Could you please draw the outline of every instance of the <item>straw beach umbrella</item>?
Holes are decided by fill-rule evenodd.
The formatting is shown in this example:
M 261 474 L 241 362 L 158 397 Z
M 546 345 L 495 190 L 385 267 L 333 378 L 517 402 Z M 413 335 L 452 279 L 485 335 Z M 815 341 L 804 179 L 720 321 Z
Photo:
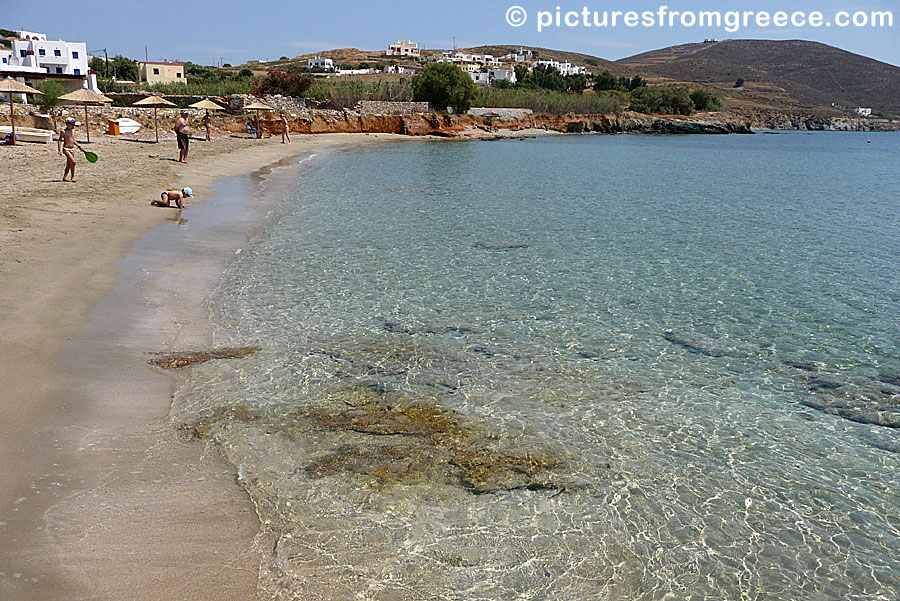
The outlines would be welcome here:
M 192 108 L 203 110 L 220 111 L 225 110 L 225 108 L 214 102 L 208 99 L 204 99 L 188 106 Z
M 89 125 L 87 109 L 87 105 L 99 105 L 113 102 L 113 100 L 102 94 L 100 94 L 88 89 L 83 88 L 61 96 L 60 99 L 74 102 L 77 104 L 83 104 L 85 115 L 85 123 L 87 139 L 88 144 L 90 142 Z
M 12 130 L 9 143 L 11 145 L 15 145 L 15 139 L 14 108 L 12 96 L 15 93 L 44 95 L 42 92 L 10 78 L 0 81 L 0 93 L 8 93 L 10 108 L 10 118 Z
M 260 119 L 259 115 L 261 111 L 274 111 L 274 108 L 265 104 L 261 102 L 257 102 L 250 104 L 243 107 L 244 110 L 249 110 L 256 111 L 257 115 L 257 138 L 261 138 L 262 136 L 260 124 Z
M 158 107 L 163 106 L 169 106 L 173 107 L 177 105 L 159 96 L 150 96 L 134 103 L 134 106 L 148 107 L 151 106 L 154 108 L 154 117 L 156 133 L 156 141 L 158 144 Z

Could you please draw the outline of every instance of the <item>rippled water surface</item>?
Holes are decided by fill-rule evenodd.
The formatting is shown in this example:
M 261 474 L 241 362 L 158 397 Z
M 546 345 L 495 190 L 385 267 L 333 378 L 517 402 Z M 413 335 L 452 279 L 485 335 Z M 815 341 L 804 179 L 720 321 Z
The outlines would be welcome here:
M 484 143 L 400 143 L 339 152 L 288 186 L 280 216 L 239 256 L 212 298 L 218 343 L 261 346 L 248 359 L 205 363 L 180 393 L 176 419 L 221 443 L 277 540 L 262 572 L 262 588 L 271 599 L 900 599 L 900 272 L 900 138 L 893 134 L 790 134 L 737 137 L 571 137 Z

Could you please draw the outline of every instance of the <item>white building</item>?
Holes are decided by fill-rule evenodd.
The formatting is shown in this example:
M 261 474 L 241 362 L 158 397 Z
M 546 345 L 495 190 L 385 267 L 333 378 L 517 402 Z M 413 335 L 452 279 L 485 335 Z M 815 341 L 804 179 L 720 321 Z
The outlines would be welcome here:
M 516 81 L 515 71 L 493 68 L 483 72 L 470 72 L 469 74 L 473 81 L 478 85 L 490 85 L 497 81 L 507 81 L 513 84 L 517 82 Z
M 586 74 L 587 71 L 585 67 L 573 65 L 567 61 L 561 62 L 554 60 L 540 60 L 534 62 L 529 70 L 533 70 L 534 66 L 543 65 L 555 68 L 564 76 L 582 74 Z
M 422 55 L 417 43 L 410 40 L 400 40 L 395 44 L 390 44 L 386 54 L 389 56 L 396 56 L 417 58 Z
M 860 116 L 867 117 L 871 117 L 872 115 L 872 108 L 865 108 L 859 107 L 856 111 Z
M 332 59 L 326 58 L 316 57 L 314 58 L 308 59 L 308 69 L 321 69 L 327 71 L 334 71 L 334 64 Z
M 40 84 L 47 79 L 53 79 L 59 82 L 67 92 L 86 87 L 99 92 L 96 81 L 96 75 L 90 73 L 85 42 L 48 41 L 45 34 L 26 31 L 16 31 L 17 39 L 12 41 L 11 50 L 0 49 L 0 80 L 10 77 L 33 87 Z
M 495 81 L 507 81 L 514 85 L 517 81 L 516 75 L 514 70 L 509 70 L 497 68 L 493 68 L 488 70 L 489 75 L 492 83 Z
M 13 41 L 11 50 L 0 50 L 0 72 L 14 72 L 35 74 L 72 75 L 84 77 L 88 76 L 88 59 L 85 42 L 48 41 L 45 34 L 22 31 L 17 31 L 19 38 Z
M 390 65 L 385 68 L 383 72 L 391 74 L 409 74 L 413 75 L 419 72 L 415 68 L 399 65 Z
M 523 63 L 533 58 L 533 51 L 524 49 L 525 48 L 520 48 L 517 52 L 508 54 L 502 57 L 502 58 L 511 62 L 519 63 Z
M 334 72 L 339 76 L 358 75 L 372 74 L 378 72 L 373 69 L 339 69 Z

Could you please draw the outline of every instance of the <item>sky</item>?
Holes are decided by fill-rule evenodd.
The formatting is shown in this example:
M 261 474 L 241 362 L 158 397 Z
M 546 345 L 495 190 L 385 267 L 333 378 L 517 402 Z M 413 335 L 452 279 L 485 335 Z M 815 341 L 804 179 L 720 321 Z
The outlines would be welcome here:
M 512 44 L 579 52 L 613 60 L 657 48 L 709 38 L 724 39 L 802 39 L 820 42 L 900 66 L 900 4 L 895 0 L 623 0 L 472 0 L 416 1 L 344 0 L 312 2 L 303 0 L 156 0 L 102 0 L 19 2 L 0 0 L 5 5 L 0 12 L 0 28 L 46 33 L 49 39 L 86 42 L 89 53 L 100 55 L 105 47 L 111 56 L 121 54 L 138 60 L 185 60 L 208 65 L 224 62 L 237 65 L 249 60 L 270 60 L 344 47 L 379 50 L 402 38 L 414 40 L 423 48 L 452 48 L 454 41 L 459 48 L 487 44 Z M 706 11 L 820 11 L 830 23 L 838 11 L 893 11 L 894 27 L 873 28 L 803 27 L 759 27 L 756 23 L 732 33 L 721 27 L 702 28 L 681 26 L 627 27 L 620 22 L 616 27 L 550 26 L 538 31 L 539 13 L 544 12 L 543 20 L 554 19 L 556 10 L 582 12 L 586 7 L 592 23 L 594 11 L 656 11 L 666 5 L 669 12 Z M 507 23 L 507 12 L 515 5 L 525 10 L 526 22 L 517 28 Z

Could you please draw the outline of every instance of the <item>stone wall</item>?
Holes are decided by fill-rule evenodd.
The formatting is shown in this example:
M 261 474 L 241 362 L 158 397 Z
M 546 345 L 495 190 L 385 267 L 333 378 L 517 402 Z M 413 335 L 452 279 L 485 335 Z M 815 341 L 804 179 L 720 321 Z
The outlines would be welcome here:
M 360 100 L 355 107 L 355 112 L 364 115 L 407 115 L 422 114 L 432 112 L 431 108 L 427 102 L 397 102 Z
M 516 108 L 473 108 L 468 111 L 469 115 L 480 117 L 486 117 L 495 118 L 501 121 L 514 121 L 523 119 L 533 114 L 532 109 Z

